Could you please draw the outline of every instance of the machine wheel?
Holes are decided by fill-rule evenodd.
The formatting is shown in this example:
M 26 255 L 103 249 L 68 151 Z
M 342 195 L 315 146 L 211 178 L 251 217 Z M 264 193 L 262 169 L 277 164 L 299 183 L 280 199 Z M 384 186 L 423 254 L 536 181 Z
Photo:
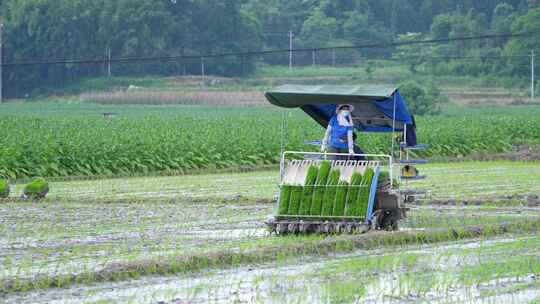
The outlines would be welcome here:
M 279 235 L 284 235 L 288 233 L 288 224 L 283 223 L 279 223 L 278 225 L 277 223 L 277 228 L 276 230 Z
M 300 228 L 298 223 L 290 223 L 288 226 L 288 232 L 294 234 L 298 234 L 299 230 L 299 228 Z
M 352 234 L 353 230 L 353 224 L 349 223 L 345 225 L 345 227 L 344 231 L 348 234 Z
M 413 195 L 407 195 L 405 201 L 408 203 L 414 203 L 415 201 L 415 196 Z
M 310 228 L 311 224 L 307 223 L 300 223 L 299 226 L 299 232 L 302 234 L 306 233 L 310 231 Z
M 382 212 L 378 215 L 377 220 L 377 229 L 382 230 L 391 231 L 395 231 L 399 230 L 398 223 L 398 222 L 400 218 L 398 211 L 399 212 L 398 210 L 382 210 Z

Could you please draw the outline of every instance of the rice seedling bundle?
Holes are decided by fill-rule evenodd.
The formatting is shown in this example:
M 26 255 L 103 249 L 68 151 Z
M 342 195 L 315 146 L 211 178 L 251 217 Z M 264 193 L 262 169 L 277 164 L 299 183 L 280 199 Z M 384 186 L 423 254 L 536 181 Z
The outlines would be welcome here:
M 388 171 L 381 171 L 379 175 L 378 183 L 380 184 L 381 183 L 385 183 L 389 181 L 389 175 Z
M 299 209 L 302 198 L 303 187 L 298 185 L 293 185 L 295 186 L 291 186 L 291 194 L 290 198 L 289 205 L 288 215 L 298 215 L 299 211 Z
M 362 186 L 360 189 L 357 199 L 356 205 L 357 207 L 356 211 L 357 213 L 353 216 L 365 216 L 367 210 L 370 192 L 371 184 L 374 174 L 373 169 L 367 168 L 363 176 L 361 184 Z
M 316 166 L 311 166 L 308 170 L 307 175 L 305 181 L 300 208 L 299 215 L 309 215 L 310 213 L 311 205 L 313 196 L 314 188 L 319 170 Z
M 278 215 L 287 215 L 288 213 L 290 197 L 291 197 L 291 187 L 293 186 L 287 185 L 283 185 L 281 188 L 280 197 L 279 195 L 279 200 Z
M 358 172 L 354 172 L 351 178 L 351 181 L 349 186 L 348 193 L 346 201 L 346 208 L 345 215 L 348 216 L 355 216 L 359 213 L 357 209 L 358 209 L 358 206 L 356 205 L 357 199 L 359 193 L 362 180 L 362 176 L 363 175 Z
M 8 180 L 2 179 L 0 179 L 0 198 L 6 198 L 9 196 L 10 190 L 9 184 Z
M 336 194 L 336 198 L 333 210 L 333 216 L 343 216 L 344 214 L 347 196 L 347 193 L 349 189 L 349 184 L 345 181 L 339 181 Z
M 315 185 L 312 203 L 311 207 L 310 214 L 316 216 L 321 215 L 323 199 L 329 174 L 331 169 L 331 165 L 330 161 L 323 161 L 320 166 L 317 178 Z
M 334 204 L 340 176 L 340 171 L 336 169 L 331 171 L 328 180 L 327 186 L 323 196 L 322 215 L 325 216 L 332 216 Z
M 23 197 L 27 198 L 38 199 L 43 198 L 46 196 L 49 191 L 49 185 L 47 181 L 45 179 L 41 178 L 37 178 L 32 181 L 25 186 L 23 190 Z

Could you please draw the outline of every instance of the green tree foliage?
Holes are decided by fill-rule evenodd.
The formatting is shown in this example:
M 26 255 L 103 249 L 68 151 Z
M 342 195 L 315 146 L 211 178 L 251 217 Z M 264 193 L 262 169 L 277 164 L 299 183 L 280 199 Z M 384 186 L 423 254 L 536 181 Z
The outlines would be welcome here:
M 431 26 L 431 29 L 432 37 L 436 39 L 448 39 L 452 30 L 453 21 L 451 16 L 448 14 L 441 14 L 436 16 Z
M 505 59 L 496 59 L 502 55 L 502 48 L 507 42 L 506 37 L 501 39 L 466 41 L 457 41 L 434 45 L 429 52 L 434 56 L 426 67 L 425 71 L 439 75 L 445 75 L 449 74 L 479 76 L 487 74 L 497 74 L 505 72 Z M 435 16 L 431 29 L 431 38 L 436 39 L 444 39 L 478 35 L 490 31 L 501 33 L 510 33 L 509 22 L 516 16 L 512 5 L 507 3 L 499 3 L 492 12 L 486 11 L 479 12 L 472 8 L 467 11 L 460 9 L 449 13 L 445 13 Z
M 303 45 L 310 47 L 316 47 L 327 44 L 332 44 L 337 30 L 337 22 L 335 18 L 329 17 L 320 9 L 315 9 L 312 13 L 306 20 L 303 25 L 301 34 Z
M 409 70 L 416 74 L 418 66 L 425 62 L 424 54 L 425 46 L 421 44 L 404 44 L 406 45 L 399 46 L 394 54 L 394 58 L 406 63 L 409 65 Z M 404 34 L 398 35 L 398 41 L 406 43 L 408 42 L 424 40 L 423 33 L 408 33 Z
M 5 24 L 4 41 L 4 61 L 9 62 L 25 60 L 35 61 L 57 59 L 86 58 L 105 59 L 109 48 L 113 57 L 146 57 L 238 52 L 265 49 L 283 49 L 288 47 L 288 32 L 294 32 L 294 46 L 301 48 L 312 48 L 336 45 L 352 45 L 401 41 L 418 37 L 440 39 L 474 35 L 487 32 L 507 32 L 538 28 L 539 0 L 409 0 L 305 0 L 301 1 L 279 0 L 50 0 L 0 0 L 1 12 Z M 512 68 L 507 70 L 505 61 L 487 62 L 481 58 L 503 54 L 522 55 L 536 45 L 537 35 L 529 39 L 515 39 L 508 43 L 507 39 L 462 41 L 423 47 L 420 52 L 439 57 L 459 56 L 474 58 L 469 61 L 445 59 L 432 61 L 414 59 L 409 55 L 419 50 L 412 47 L 353 50 L 339 54 L 343 58 L 359 55 L 380 59 L 394 57 L 406 62 L 412 71 L 452 74 L 482 75 L 489 73 L 525 73 L 523 65 L 525 59 L 511 59 Z M 4 69 L 5 93 L 12 96 L 24 96 L 37 86 L 45 85 L 62 87 L 68 82 L 107 74 L 106 64 L 65 64 L 9 67 Z M 198 60 L 155 62 L 118 63 L 112 65 L 114 76 L 201 74 L 201 66 Z M 205 73 L 229 76 L 247 75 L 255 69 L 256 59 L 271 64 L 284 64 L 287 60 L 287 53 L 262 58 L 253 56 L 217 58 L 206 58 Z M 311 62 L 311 53 L 295 54 L 295 61 Z
M 400 92 L 407 102 L 408 108 L 411 113 L 417 115 L 432 114 L 436 114 L 440 112 L 440 105 L 446 101 L 445 97 L 440 95 L 440 91 L 434 84 L 430 83 L 425 87 L 413 80 L 409 80 L 399 85 Z
M 109 47 L 113 57 L 137 57 L 186 55 L 256 50 L 261 48 L 261 29 L 259 21 L 250 13 L 242 8 L 242 1 L 220 0 L 203 0 L 199 1 L 181 0 L 172 1 L 162 0 L 121 0 L 115 1 L 95 0 L 5 0 L 2 13 L 6 24 L 4 40 L 5 61 L 66 59 L 73 58 L 104 58 Z M 68 81 L 80 78 L 97 76 L 106 73 L 104 64 L 82 65 L 63 64 L 65 65 L 46 65 L 6 69 L 7 79 L 11 85 L 5 87 L 12 95 L 22 95 L 38 84 L 61 85 Z M 114 75 L 163 74 L 179 74 L 178 64 L 187 65 L 188 72 L 195 73 L 201 70 L 199 66 L 183 62 L 179 63 L 169 62 L 153 63 L 121 64 L 112 65 Z M 238 75 L 251 69 L 254 65 L 239 65 L 240 60 L 232 60 L 225 58 L 212 60 L 207 66 L 207 74 Z
M 526 15 L 520 17 L 515 20 L 512 25 L 512 31 L 517 32 L 533 32 L 537 33 L 526 39 L 511 39 L 506 46 L 505 53 L 510 56 L 509 60 L 513 68 L 513 72 L 524 75 L 528 75 L 530 72 L 530 57 L 524 56 L 531 53 L 531 50 L 537 50 L 540 45 L 540 35 L 538 34 L 540 31 L 540 7 L 538 7 L 529 11 Z

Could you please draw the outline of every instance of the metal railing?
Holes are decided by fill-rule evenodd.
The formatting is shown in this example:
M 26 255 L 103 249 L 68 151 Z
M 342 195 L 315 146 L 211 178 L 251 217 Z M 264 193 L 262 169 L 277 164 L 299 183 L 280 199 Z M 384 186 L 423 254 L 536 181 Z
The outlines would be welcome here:
M 319 156 L 321 160 L 333 160 L 329 157 L 352 158 L 357 157 L 361 157 L 382 158 L 388 160 L 388 170 L 389 176 L 391 181 L 393 181 L 393 158 L 391 155 L 381 154 L 360 154 L 336 153 L 314 152 L 288 151 L 282 153 L 280 164 L 280 183 L 283 179 L 285 168 L 285 163 L 287 155 Z M 367 159 L 366 162 L 370 162 Z M 338 160 L 343 160 L 342 158 Z M 347 159 L 344 160 L 347 161 Z

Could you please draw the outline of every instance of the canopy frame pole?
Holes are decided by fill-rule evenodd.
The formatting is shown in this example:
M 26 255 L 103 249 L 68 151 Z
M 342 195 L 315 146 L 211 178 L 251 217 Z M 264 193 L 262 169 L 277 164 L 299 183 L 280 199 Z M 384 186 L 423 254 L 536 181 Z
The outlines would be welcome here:
M 286 114 L 286 110 L 282 110 L 282 119 L 281 124 L 280 141 L 280 154 L 283 154 L 284 152 L 284 138 L 285 126 Z
M 392 134 L 391 143 L 392 141 L 391 148 L 391 153 L 392 157 L 394 157 L 395 149 L 395 135 L 396 115 L 396 92 L 394 92 L 393 97 L 393 108 L 392 127 Z M 393 169 L 390 173 L 389 171 L 391 183 L 392 185 Z M 400 167 L 398 164 L 398 176 L 400 176 Z M 401 159 L 401 154 L 400 157 Z
M 283 179 L 284 170 L 284 166 L 285 144 L 285 129 L 286 115 L 286 111 L 284 108 L 282 112 L 281 132 L 280 133 L 280 179 Z
M 395 119 L 396 113 L 396 97 L 394 93 L 393 98 L 393 109 L 392 126 L 392 155 L 393 155 L 395 147 L 394 148 L 394 144 L 395 140 L 394 141 L 395 136 L 395 132 L 396 118 Z

